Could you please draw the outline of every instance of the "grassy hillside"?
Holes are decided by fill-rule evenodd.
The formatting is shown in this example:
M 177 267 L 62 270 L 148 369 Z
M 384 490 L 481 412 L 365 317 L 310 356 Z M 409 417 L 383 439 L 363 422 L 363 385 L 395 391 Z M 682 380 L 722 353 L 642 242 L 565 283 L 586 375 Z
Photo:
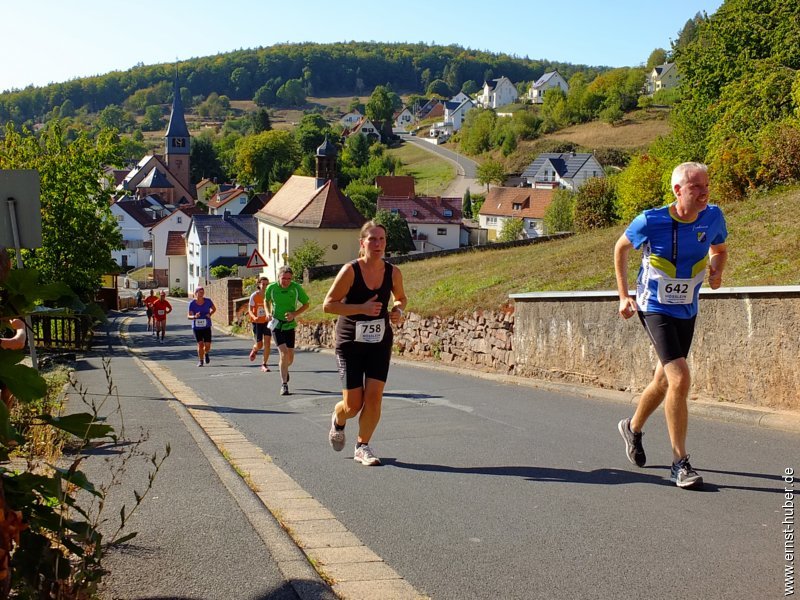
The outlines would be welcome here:
M 448 315 L 461 314 L 478 309 L 497 309 L 509 303 L 508 294 L 522 292 L 615 289 L 612 254 L 615 241 L 624 230 L 623 225 L 582 235 L 564 240 L 522 248 L 468 253 L 406 264 L 401 266 L 409 302 L 409 309 L 423 315 Z M 793 216 L 800 213 L 800 186 L 723 206 L 728 223 L 730 259 L 723 282 L 723 286 L 800 285 L 800 222 Z M 313 305 L 309 318 L 323 318 L 321 304 L 332 280 L 323 280 L 310 283 L 307 289 Z M 634 284 L 640 253 L 634 252 L 631 259 L 629 281 Z
M 415 188 L 418 195 L 435 196 L 443 194 L 456 175 L 456 168 L 452 163 L 411 143 L 403 143 L 399 147 L 388 150 L 388 154 L 400 160 L 403 164 L 396 174 L 401 175 L 412 175 L 415 179 Z

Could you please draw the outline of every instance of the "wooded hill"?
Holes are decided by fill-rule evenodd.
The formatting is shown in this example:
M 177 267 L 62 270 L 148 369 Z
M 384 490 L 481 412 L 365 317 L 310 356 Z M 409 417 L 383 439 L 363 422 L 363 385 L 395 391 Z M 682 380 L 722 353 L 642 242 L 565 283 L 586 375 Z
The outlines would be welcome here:
M 273 91 L 289 80 L 298 80 L 307 96 L 367 95 L 377 85 L 389 85 L 397 92 L 423 93 L 433 81 L 442 80 L 455 94 L 469 81 L 480 87 L 485 81 L 505 75 L 514 82 L 537 80 L 544 72 L 556 69 L 567 79 L 575 72 L 582 71 L 590 75 L 600 72 L 605 68 L 517 57 L 474 50 L 456 45 L 401 44 L 349 42 L 330 44 L 286 44 L 195 58 L 174 64 L 144 65 L 95 77 L 78 78 L 65 82 L 0 93 L 0 123 L 12 121 L 18 124 L 41 121 L 45 115 L 66 102 L 74 109 L 85 108 L 87 112 L 96 112 L 111 104 L 167 102 L 176 73 L 180 87 L 185 87 L 192 96 L 224 95 L 233 100 L 251 100 L 264 85 Z M 149 100 L 144 97 L 148 91 L 153 94 Z

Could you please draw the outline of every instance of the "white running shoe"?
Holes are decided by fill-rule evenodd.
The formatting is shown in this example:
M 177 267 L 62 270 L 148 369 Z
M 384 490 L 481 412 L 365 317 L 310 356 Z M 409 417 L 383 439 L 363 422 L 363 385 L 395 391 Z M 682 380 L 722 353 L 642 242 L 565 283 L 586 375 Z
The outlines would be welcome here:
M 369 445 L 363 445 L 355 449 L 354 460 L 360 461 L 362 465 L 369 466 L 376 466 L 381 465 L 380 459 L 375 455 Z
M 334 411 L 331 418 L 331 427 L 329 433 L 329 442 L 333 449 L 338 452 L 342 450 L 345 445 L 345 433 L 344 429 L 336 429 L 336 416 Z

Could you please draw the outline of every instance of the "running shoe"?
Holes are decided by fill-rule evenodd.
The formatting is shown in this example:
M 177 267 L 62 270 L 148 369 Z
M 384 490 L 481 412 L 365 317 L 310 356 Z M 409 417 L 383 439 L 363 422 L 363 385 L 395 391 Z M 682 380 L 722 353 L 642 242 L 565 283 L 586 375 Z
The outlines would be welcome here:
M 334 411 L 331 418 L 331 427 L 329 433 L 329 442 L 333 449 L 338 452 L 342 450 L 345 445 L 345 433 L 344 429 L 336 429 L 336 416 Z
M 671 479 L 678 487 L 686 489 L 689 488 L 698 489 L 703 487 L 703 479 L 692 467 L 689 461 L 689 454 L 672 465 L 671 470 Z
M 270 372 L 270 368 L 265 364 L 262 364 L 261 369 L 262 372 Z
M 643 448 L 642 441 L 643 432 L 633 432 L 630 426 L 630 418 L 622 419 L 618 424 L 618 429 L 626 445 L 626 454 L 630 462 L 642 468 L 646 463 L 646 456 Z
M 207 352 L 205 355 L 205 359 L 204 359 L 206 364 L 209 364 L 210 362 L 210 353 Z
M 257 349 L 255 348 L 253 348 L 250 353 L 249 355 L 249 359 L 252 363 L 254 361 L 257 355 Z
M 369 445 L 363 445 L 356 448 L 354 455 L 354 460 L 361 462 L 362 465 L 367 466 L 376 466 L 381 465 L 380 459 L 375 455 Z
M 288 385 L 287 383 L 283 383 L 281 387 L 280 395 L 285 396 L 289 395 L 289 390 Z
M 203 367 L 204 365 L 203 361 L 202 360 L 198 362 L 197 366 L 199 367 Z

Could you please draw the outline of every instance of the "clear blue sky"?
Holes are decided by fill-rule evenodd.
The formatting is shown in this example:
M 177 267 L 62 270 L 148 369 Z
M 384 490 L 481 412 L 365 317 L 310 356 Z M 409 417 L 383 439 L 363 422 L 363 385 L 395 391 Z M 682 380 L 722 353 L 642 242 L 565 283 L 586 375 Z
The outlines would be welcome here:
M 656 3 L 645 0 L 618 0 L 608 3 L 596 0 L 573 0 L 569 2 L 526 0 L 443 2 L 415 0 L 369 2 L 346 0 L 174 0 L 170 1 L 140 0 L 125 2 L 113 0 L 0 0 L 2 27 L 0 34 L 0 91 L 129 69 L 138 63 L 154 64 L 285 42 L 316 42 L 359 41 L 453 43 L 466 47 L 540 59 L 590 65 L 631 66 L 645 63 L 653 48 L 667 48 L 688 19 L 700 11 L 715 12 L 724 0 L 674 0 Z

